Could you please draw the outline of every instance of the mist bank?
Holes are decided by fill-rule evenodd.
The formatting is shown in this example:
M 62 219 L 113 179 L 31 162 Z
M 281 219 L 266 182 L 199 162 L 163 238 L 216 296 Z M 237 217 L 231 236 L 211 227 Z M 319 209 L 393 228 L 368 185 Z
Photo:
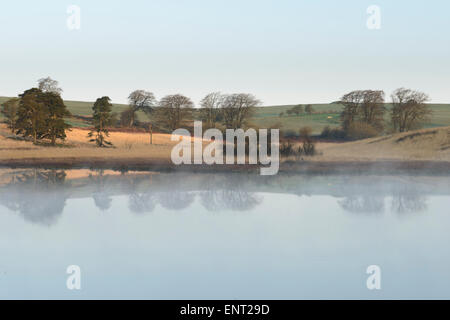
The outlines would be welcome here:
M 105 158 L 81 158 L 42 158 L 20 159 L 0 159 L 0 168 L 29 168 L 52 169 L 109 169 L 123 172 L 132 171 L 184 172 L 201 173 L 227 173 L 231 172 L 258 173 L 261 165 L 242 164 L 228 164 L 218 165 L 194 164 L 188 165 L 184 164 L 176 165 L 167 160 L 161 159 L 126 158 L 113 159 Z M 387 174 L 439 175 L 450 176 L 450 161 L 428 160 L 383 160 L 369 161 L 365 160 L 347 161 L 331 161 L 309 160 L 293 161 L 287 160 L 280 163 L 279 174 L 287 173 L 310 174 L 343 174 L 348 175 Z

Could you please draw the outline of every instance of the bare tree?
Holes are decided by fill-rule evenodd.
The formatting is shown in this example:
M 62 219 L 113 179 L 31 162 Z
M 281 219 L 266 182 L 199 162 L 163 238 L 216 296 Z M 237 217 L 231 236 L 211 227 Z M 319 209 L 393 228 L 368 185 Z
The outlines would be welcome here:
M 45 92 L 49 92 L 54 93 L 59 95 L 61 94 L 63 90 L 60 88 L 59 89 L 59 85 L 58 81 L 51 79 L 53 78 L 47 77 L 46 78 L 42 78 L 38 80 L 38 87 L 41 91 Z
M 210 93 L 203 98 L 200 103 L 201 108 L 200 112 L 202 119 L 206 124 L 210 128 L 215 127 L 216 122 L 220 116 L 221 110 L 222 104 L 223 106 L 224 96 L 219 92 Z
M 311 104 L 309 104 L 305 106 L 305 113 L 306 113 L 310 115 L 314 112 L 314 110 Z
M 371 126 L 379 132 L 383 130 L 385 106 L 384 105 L 384 92 L 379 90 L 356 90 L 345 95 L 341 98 L 341 102 L 344 106 L 344 109 L 341 114 L 341 118 L 342 126 L 345 132 L 348 132 L 350 127 L 356 122 L 361 122 Z
M 183 121 L 187 120 L 191 113 L 192 109 L 194 106 L 193 102 L 187 97 L 180 94 L 173 95 L 168 95 L 162 98 L 160 102 L 160 108 L 157 110 L 160 115 L 160 119 L 169 129 L 174 130 L 180 127 Z
M 151 92 L 143 90 L 135 90 L 129 95 L 128 99 L 130 107 L 128 111 L 129 122 L 128 126 L 131 127 L 134 125 L 137 111 L 142 111 L 149 115 L 153 111 L 156 104 L 156 100 L 154 96 Z
M 418 128 L 420 127 L 422 123 L 426 121 L 433 111 L 426 104 L 429 99 L 428 95 L 422 92 L 412 90 L 410 89 L 400 88 L 395 90 L 391 96 L 393 106 L 391 116 L 391 120 L 395 131 L 403 132 Z
M 357 119 L 359 106 L 363 99 L 362 96 L 362 91 L 353 91 L 341 97 L 341 103 L 345 106 L 340 116 L 341 118 L 342 126 L 343 130 L 347 132 L 350 127 Z
M 382 131 L 384 126 L 384 117 L 385 109 L 384 104 L 385 98 L 384 100 L 385 95 L 384 91 L 380 90 L 365 90 L 363 93 L 363 101 L 360 108 L 360 120 L 372 126 L 379 131 Z
M 260 101 L 251 94 L 243 93 L 237 94 L 232 94 L 225 96 L 223 104 L 223 115 L 225 124 L 227 128 L 232 128 L 234 129 L 241 128 L 244 123 L 253 115 L 254 109 L 256 107 L 260 104 Z

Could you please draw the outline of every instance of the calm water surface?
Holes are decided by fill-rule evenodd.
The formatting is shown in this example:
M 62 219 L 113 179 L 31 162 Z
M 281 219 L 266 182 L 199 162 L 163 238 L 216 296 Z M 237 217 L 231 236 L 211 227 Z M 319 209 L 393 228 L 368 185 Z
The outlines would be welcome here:
M 319 298 L 329 299 L 430 298 L 450 298 L 450 177 L 422 176 L 304 176 L 282 175 L 267 177 L 244 174 L 131 173 L 121 174 L 101 171 L 21 170 L 5 170 L 0 175 L 0 299 L 56 298 L 67 299 L 114 298 L 137 299 L 286 299 Z M 68 290 L 66 286 L 66 267 L 77 264 L 81 269 L 81 290 Z M 368 290 L 366 286 L 366 267 L 377 264 L 381 269 L 381 290 Z

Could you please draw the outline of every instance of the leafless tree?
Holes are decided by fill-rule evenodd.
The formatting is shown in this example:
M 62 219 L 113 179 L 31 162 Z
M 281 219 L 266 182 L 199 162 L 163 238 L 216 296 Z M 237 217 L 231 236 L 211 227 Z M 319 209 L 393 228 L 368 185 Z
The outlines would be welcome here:
M 61 94 L 63 90 L 60 88 L 59 89 L 59 85 L 58 81 L 54 80 L 50 77 L 45 77 L 47 78 L 42 78 L 38 80 L 38 87 L 41 91 L 45 92 L 49 92 L 54 93 L 59 95 Z
M 356 90 L 358 91 L 353 91 L 345 95 L 341 98 L 341 102 L 344 106 L 344 110 L 341 114 L 341 120 L 343 129 L 347 132 L 354 122 L 361 122 L 371 126 L 379 132 L 383 130 L 384 124 L 384 115 L 385 111 L 384 102 L 384 92 L 379 90 Z
M 132 127 L 135 121 L 137 111 L 142 111 L 149 115 L 153 111 L 156 104 L 156 100 L 152 92 L 147 91 L 143 90 L 135 90 L 129 95 L 128 99 L 130 108 L 128 112 L 129 112 L 129 127 Z
M 200 113 L 203 121 L 205 122 L 206 126 L 210 128 L 215 127 L 216 121 L 218 120 L 224 100 L 224 96 L 219 92 L 210 93 L 203 98 L 200 103 L 201 108 Z
M 391 96 L 393 106 L 391 116 L 391 120 L 395 131 L 403 132 L 418 128 L 420 127 L 422 123 L 426 121 L 431 114 L 431 109 L 426 104 L 429 99 L 428 95 L 422 92 L 412 90 L 410 89 L 400 88 L 395 90 Z
M 385 99 L 385 95 L 384 91 L 378 90 L 365 90 L 363 97 L 363 102 L 360 108 L 360 120 L 374 127 L 379 131 L 383 130 L 384 124 L 384 118 L 385 108 L 384 103 Z
M 260 104 L 260 101 L 251 94 L 243 93 L 237 94 L 231 94 L 225 96 L 222 109 L 223 111 L 224 122 L 227 128 L 232 128 L 234 129 L 241 128 L 249 118 L 253 115 L 254 109 L 256 107 Z
M 160 116 L 160 120 L 172 131 L 180 127 L 185 120 L 191 115 L 192 109 L 194 106 L 193 102 L 187 97 L 180 94 L 176 94 L 174 95 L 168 95 L 162 98 L 160 102 L 160 108 L 157 110 Z
M 341 103 L 345 106 L 341 114 L 341 119 L 343 130 L 347 132 L 351 125 L 351 124 L 357 120 L 359 106 L 363 100 L 363 96 L 362 91 L 353 91 L 341 97 Z

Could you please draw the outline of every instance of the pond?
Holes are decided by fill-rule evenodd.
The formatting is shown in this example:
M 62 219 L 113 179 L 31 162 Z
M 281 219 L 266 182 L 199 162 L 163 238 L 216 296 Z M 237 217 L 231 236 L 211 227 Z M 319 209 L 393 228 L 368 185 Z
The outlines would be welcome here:
M 0 299 L 309 299 L 413 299 L 450 298 L 450 178 L 446 176 L 322 175 L 294 175 L 260 176 L 256 174 L 236 173 L 223 174 L 174 172 L 118 172 L 98 170 L 74 170 L 6 169 L 0 172 Z M 379 269 L 380 289 L 369 290 L 367 267 L 376 265 Z M 67 283 L 69 266 L 79 266 L 79 289 L 69 290 Z

